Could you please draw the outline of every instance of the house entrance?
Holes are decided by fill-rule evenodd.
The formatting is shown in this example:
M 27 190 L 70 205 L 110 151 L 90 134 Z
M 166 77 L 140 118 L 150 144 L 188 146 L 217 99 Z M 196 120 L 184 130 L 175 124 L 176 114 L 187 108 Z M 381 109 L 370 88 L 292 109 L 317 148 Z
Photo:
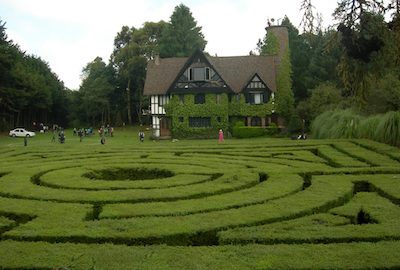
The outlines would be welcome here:
M 160 119 L 160 137 L 164 137 L 171 136 L 171 123 L 170 118 L 166 117 L 164 117 Z

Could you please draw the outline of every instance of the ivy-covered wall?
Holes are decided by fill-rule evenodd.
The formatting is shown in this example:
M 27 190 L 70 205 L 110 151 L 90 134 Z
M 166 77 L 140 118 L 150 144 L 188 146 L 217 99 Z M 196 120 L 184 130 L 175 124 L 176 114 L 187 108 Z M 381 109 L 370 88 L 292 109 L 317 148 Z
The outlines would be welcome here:
M 292 70 L 290 59 L 290 50 L 288 40 L 284 39 L 283 36 L 288 38 L 287 29 L 283 27 L 272 27 L 267 30 L 267 33 L 263 41 L 263 44 L 260 49 L 261 55 L 275 56 L 278 58 L 277 75 L 276 81 L 277 85 L 276 98 L 276 112 L 288 122 L 291 117 L 294 110 L 294 97 L 292 89 L 292 82 L 291 78 Z M 276 33 L 280 33 L 281 39 L 280 41 Z M 285 31 L 286 33 L 282 35 Z
M 294 109 L 294 97 L 292 89 L 291 71 L 290 52 L 288 47 L 286 51 L 283 55 L 278 69 L 277 82 L 277 92 L 276 99 L 277 107 L 276 109 L 278 114 L 282 116 L 288 122 L 293 113 Z
M 198 137 L 217 138 L 219 129 L 228 130 L 230 117 L 251 116 L 265 117 L 272 114 L 274 106 L 271 100 L 265 104 L 251 104 L 245 103 L 245 98 L 242 94 L 238 100 L 237 96 L 233 96 L 230 103 L 227 94 L 220 94 L 220 98 L 218 104 L 217 101 L 216 94 L 205 94 L 205 104 L 194 104 L 194 95 L 190 94 L 186 94 L 184 97 L 183 104 L 180 100 L 179 95 L 173 95 L 168 104 L 165 105 L 166 115 L 171 118 L 171 123 L 172 133 L 174 137 L 182 138 L 183 137 Z M 211 128 L 195 128 L 189 127 L 189 117 L 211 117 Z
M 245 102 L 245 98 L 243 94 L 240 94 L 240 96 L 239 101 L 237 97 L 238 96 L 233 96 L 230 103 L 228 103 L 229 109 L 229 116 L 236 116 L 265 117 L 271 115 L 274 108 L 275 107 L 271 99 L 268 103 L 258 104 L 250 104 Z

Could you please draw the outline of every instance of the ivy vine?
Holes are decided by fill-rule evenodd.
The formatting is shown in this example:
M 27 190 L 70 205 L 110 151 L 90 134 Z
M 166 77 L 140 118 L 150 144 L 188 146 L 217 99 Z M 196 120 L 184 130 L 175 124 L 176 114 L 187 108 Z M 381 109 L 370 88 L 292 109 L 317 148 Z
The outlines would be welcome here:
M 275 106 L 271 100 L 267 103 L 263 104 L 246 104 L 244 95 L 233 96 L 230 103 L 228 96 L 226 93 L 220 95 L 218 102 L 215 94 L 205 94 L 205 104 L 194 104 L 194 94 L 185 94 L 182 102 L 178 95 L 173 95 L 168 104 L 165 105 L 166 115 L 171 118 L 172 126 L 172 134 L 176 137 L 207 137 L 212 138 L 217 136 L 219 129 L 228 130 L 230 117 L 239 117 L 252 116 L 265 117 L 271 115 Z M 189 117 L 210 117 L 211 121 L 211 127 L 207 128 L 194 128 L 189 126 Z

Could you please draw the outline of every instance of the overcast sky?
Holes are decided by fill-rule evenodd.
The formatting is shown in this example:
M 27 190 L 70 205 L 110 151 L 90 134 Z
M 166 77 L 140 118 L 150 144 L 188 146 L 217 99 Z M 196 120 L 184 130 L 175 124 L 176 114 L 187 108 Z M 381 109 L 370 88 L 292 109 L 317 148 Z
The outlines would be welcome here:
M 264 0 L 113 0 L 0 0 L 0 19 L 6 23 L 8 37 L 18 44 L 27 53 L 39 56 L 49 64 L 52 69 L 69 89 L 78 89 L 81 82 L 80 77 L 83 67 L 97 56 L 101 57 L 107 62 L 112 51 L 114 38 L 123 25 L 132 26 L 139 28 L 147 21 L 157 22 L 161 20 L 168 21 L 175 7 L 181 3 L 189 7 L 207 41 L 206 51 L 212 55 L 225 56 L 248 55 L 249 51 L 255 49 L 258 39 L 263 38 L 268 18 L 282 19 L 286 14 L 297 28 L 300 23 L 302 15 L 299 11 L 301 0 L 282 0 L 278 1 Z M 337 0 L 311 0 L 317 11 L 321 13 L 324 20 L 325 27 L 333 23 L 332 14 L 337 5 Z

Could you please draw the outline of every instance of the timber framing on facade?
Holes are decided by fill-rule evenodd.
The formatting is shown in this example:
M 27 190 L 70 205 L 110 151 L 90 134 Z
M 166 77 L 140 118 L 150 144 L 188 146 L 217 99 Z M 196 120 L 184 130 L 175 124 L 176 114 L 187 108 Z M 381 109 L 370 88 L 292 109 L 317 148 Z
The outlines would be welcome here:
M 278 54 L 271 56 L 258 56 L 254 55 L 229 57 L 211 57 L 200 51 L 195 51 L 190 57 L 178 58 L 156 58 L 148 63 L 144 91 L 144 95 L 150 96 L 150 111 L 152 118 L 153 137 L 204 135 L 211 134 L 221 128 L 226 129 L 235 121 L 243 121 L 244 125 L 265 127 L 273 122 L 280 125 L 280 121 L 275 112 L 275 94 L 277 94 L 277 78 L 281 54 L 282 50 L 286 50 L 288 46 L 288 36 L 286 27 L 273 26 L 269 28 L 278 38 L 280 45 Z

